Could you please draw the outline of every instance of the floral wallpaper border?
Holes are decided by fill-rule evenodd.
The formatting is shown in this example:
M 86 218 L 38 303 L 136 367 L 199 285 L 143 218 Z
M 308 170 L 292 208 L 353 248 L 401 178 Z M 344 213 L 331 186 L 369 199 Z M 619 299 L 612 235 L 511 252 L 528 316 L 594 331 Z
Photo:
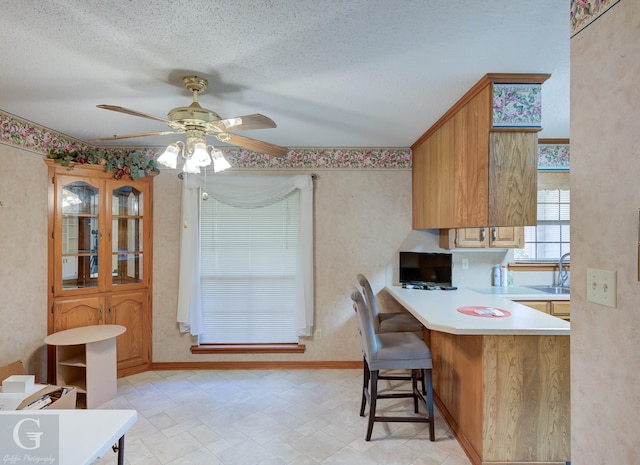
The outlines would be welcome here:
M 291 148 L 286 157 L 274 158 L 248 150 L 219 147 L 234 168 L 287 169 L 412 169 L 411 148 L 346 148 L 342 149 L 336 148 L 327 149 L 319 148 Z M 45 155 L 52 149 L 62 151 L 82 151 L 88 149 L 113 153 L 126 154 L 136 151 L 157 159 L 162 149 L 147 147 L 96 147 L 0 110 L 0 143 L 14 146 Z
M 0 143 L 17 147 L 46 156 L 52 150 L 68 152 L 90 150 L 121 155 L 128 154 L 135 151 L 144 153 L 149 156 L 155 157 L 155 150 L 148 148 L 104 147 L 95 147 L 78 140 L 2 111 L 0 111 Z
M 234 168 L 247 169 L 411 169 L 412 157 L 410 148 L 383 149 L 379 148 L 292 148 L 285 158 L 272 158 L 262 154 L 242 149 L 231 149 L 219 147 Z M 134 151 L 142 152 L 151 157 L 157 157 L 161 149 L 157 148 L 96 147 L 4 112 L 0 111 L 0 143 L 25 149 L 46 156 L 51 149 L 69 151 L 80 151 L 89 149 L 125 155 Z M 538 169 L 569 169 L 569 144 L 539 144 L 538 149 Z
M 580 32 L 604 13 L 621 0 L 571 0 L 570 7 L 570 36 L 573 37 Z
M 560 170 L 558 169 L 567 170 L 570 168 L 570 144 L 538 144 L 538 169 L 541 170 L 549 169 Z
M 242 149 L 221 149 L 232 166 L 238 168 L 308 169 L 411 169 L 412 163 L 411 148 L 388 149 L 366 148 L 291 148 L 286 157 L 274 158 L 261 154 Z
M 541 123 L 542 100 L 541 95 L 541 84 L 493 83 L 493 127 L 530 127 L 541 128 Z

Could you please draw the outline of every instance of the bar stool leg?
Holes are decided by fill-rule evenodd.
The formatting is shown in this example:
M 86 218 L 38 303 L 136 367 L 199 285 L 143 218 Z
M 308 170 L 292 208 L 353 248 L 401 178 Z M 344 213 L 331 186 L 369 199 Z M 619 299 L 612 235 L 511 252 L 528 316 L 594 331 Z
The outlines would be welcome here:
M 363 361 L 363 383 L 362 396 L 360 412 L 360 416 L 364 416 L 364 413 L 366 405 L 366 393 L 368 390 L 370 379 L 370 372 L 366 358 Z
M 377 395 L 378 374 L 378 370 L 371 371 L 370 394 L 370 408 L 368 426 L 366 437 L 366 441 L 369 441 L 371 437 L 374 423 L 376 408 Z
M 429 429 L 430 441 L 435 441 L 435 421 L 434 414 L 433 397 L 432 376 L 432 372 L 429 368 L 423 371 L 423 378 L 426 382 L 427 390 L 427 404 L 429 420 Z
M 411 370 L 411 377 L 412 389 L 414 408 L 414 413 L 419 413 L 418 398 L 418 373 L 422 370 Z

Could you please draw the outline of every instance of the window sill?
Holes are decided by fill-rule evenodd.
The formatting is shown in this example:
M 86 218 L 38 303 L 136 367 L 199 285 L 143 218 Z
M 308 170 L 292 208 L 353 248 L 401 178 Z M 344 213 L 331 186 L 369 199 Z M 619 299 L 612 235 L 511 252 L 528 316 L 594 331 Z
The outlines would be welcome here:
M 281 344 L 203 344 L 191 346 L 191 353 L 196 354 L 212 354 L 216 353 L 237 354 L 272 353 L 304 353 L 306 348 L 304 344 L 286 343 Z
M 558 271 L 558 262 L 516 262 L 514 263 L 509 263 L 508 266 L 509 269 L 515 271 Z M 564 266 L 570 270 L 570 263 L 565 263 Z

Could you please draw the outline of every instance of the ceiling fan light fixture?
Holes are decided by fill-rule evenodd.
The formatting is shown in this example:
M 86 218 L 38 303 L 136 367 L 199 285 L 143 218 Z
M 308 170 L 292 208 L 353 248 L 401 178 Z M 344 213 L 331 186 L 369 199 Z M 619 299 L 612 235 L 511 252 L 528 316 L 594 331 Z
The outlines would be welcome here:
M 230 168 L 231 166 L 222 153 L 222 152 L 212 147 L 212 152 L 211 152 L 213 159 L 214 168 L 214 172 L 217 173 L 225 170 Z
M 200 172 L 200 167 L 194 162 L 193 158 L 189 157 L 185 159 L 185 162 L 183 166 L 183 171 L 184 173 L 195 174 L 199 174 Z
M 180 148 L 177 142 L 169 145 L 163 153 L 159 156 L 157 162 L 169 168 L 175 169 L 177 166 L 177 157 L 180 152 Z
M 199 167 L 203 167 L 208 166 L 211 162 L 211 158 L 207 150 L 206 144 L 202 142 L 199 142 L 195 144 L 193 152 L 189 158 L 195 165 Z

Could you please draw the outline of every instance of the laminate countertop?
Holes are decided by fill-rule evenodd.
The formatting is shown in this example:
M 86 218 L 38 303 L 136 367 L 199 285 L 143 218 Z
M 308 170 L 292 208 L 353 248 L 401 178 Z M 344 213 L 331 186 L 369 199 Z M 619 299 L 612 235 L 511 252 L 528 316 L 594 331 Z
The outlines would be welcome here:
M 449 291 L 437 290 L 406 289 L 399 286 L 386 286 L 386 291 L 429 329 L 456 335 L 570 335 L 570 323 L 556 317 L 515 302 L 510 299 L 530 300 L 528 299 L 555 300 L 558 296 L 547 294 L 510 294 L 508 299 L 505 294 L 487 293 L 465 287 Z M 483 309 L 497 309 L 503 312 L 505 316 L 482 316 Z M 480 313 L 469 312 L 476 307 Z

